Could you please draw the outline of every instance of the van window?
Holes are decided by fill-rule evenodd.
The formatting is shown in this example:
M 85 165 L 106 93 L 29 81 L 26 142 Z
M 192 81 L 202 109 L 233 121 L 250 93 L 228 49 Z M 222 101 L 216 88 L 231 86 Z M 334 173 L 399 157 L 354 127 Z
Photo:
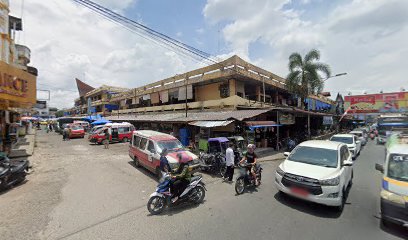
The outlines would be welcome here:
M 152 141 L 149 141 L 148 148 L 146 149 L 152 153 L 156 153 L 155 147 Z
M 129 127 L 120 127 L 118 130 L 119 134 L 123 133 L 127 133 L 131 130 L 130 129 Z
M 133 138 L 133 145 L 134 147 L 138 147 L 139 149 L 140 139 L 142 139 L 138 136 L 134 135 Z
M 146 148 L 147 140 L 148 139 L 142 138 L 140 142 L 140 144 L 139 148 L 142 150 L 144 150 Z

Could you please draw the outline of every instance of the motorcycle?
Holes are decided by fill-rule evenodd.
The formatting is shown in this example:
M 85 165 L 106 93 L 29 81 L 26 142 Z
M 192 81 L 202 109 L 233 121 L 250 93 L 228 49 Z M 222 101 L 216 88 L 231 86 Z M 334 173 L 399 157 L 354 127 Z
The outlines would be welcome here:
M 180 195 L 174 203 L 172 200 L 172 195 L 170 192 L 170 183 L 171 179 L 169 175 L 165 175 L 163 182 L 159 183 L 155 192 L 151 194 L 147 204 L 148 211 L 153 215 L 156 215 L 162 213 L 166 206 L 170 207 L 174 205 L 178 205 L 179 203 L 186 202 L 192 202 L 196 204 L 203 202 L 205 195 L 206 187 L 205 189 L 205 184 L 202 180 L 202 175 L 192 176 L 190 183 L 186 188 Z
M 207 171 L 212 173 L 219 174 L 223 177 L 224 177 L 226 169 L 226 165 L 225 156 L 221 153 L 211 153 L 207 154 L 203 153 L 200 153 L 199 160 L 200 160 L 201 170 Z
M 239 164 L 240 170 L 240 174 L 236 180 L 235 189 L 235 190 L 238 195 L 243 194 L 246 188 L 251 187 L 257 187 L 256 183 L 255 185 L 255 180 L 252 175 L 247 169 L 247 168 L 251 167 L 251 164 Z M 259 164 L 255 164 L 255 169 L 256 177 L 259 183 L 261 182 L 261 177 L 263 168 Z
M 9 188 L 24 181 L 29 171 L 29 160 L 12 161 L 6 156 L 2 154 L 0 156 L 0 190 L 4 190 Z

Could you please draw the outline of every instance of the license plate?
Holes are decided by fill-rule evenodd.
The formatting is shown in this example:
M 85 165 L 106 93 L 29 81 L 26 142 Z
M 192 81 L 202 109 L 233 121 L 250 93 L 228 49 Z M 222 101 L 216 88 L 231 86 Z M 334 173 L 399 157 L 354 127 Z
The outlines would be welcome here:
M 309 194 L 310 193 L 306 190 L 301 188 L 293 187 L 291 188 L 291 192 L 301 196 L 308 196 Z

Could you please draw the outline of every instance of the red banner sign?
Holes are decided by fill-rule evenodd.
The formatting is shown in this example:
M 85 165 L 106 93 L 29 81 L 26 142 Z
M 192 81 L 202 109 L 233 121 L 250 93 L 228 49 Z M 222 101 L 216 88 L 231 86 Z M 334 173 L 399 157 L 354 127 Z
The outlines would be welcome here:
M 375 96 L 356 96 L 354 97 L 350 97 L 350 101 L 351 105 L 353 105 L 359 103 L 366 103 L 375 104 Z

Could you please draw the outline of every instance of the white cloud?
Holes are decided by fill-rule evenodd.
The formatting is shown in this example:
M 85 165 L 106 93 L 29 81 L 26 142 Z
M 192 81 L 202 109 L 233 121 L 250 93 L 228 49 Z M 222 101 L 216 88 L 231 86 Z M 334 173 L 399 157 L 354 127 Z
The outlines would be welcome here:
M 308 21 L 302 15 L 308 8 L 283 10 L 282 6 L 291 2 L 283 0 L 258 0 L 254 1 L 238 0 L 208 0 L 202 13 L 211 24 L 226 20 L 226 25 L 223 30 L 224 38 L 231 51 L 249 58 L 255 63 L 285 77 L 288 72 L 287 68 L 288 56 L 295 51 L 303 54 L 312 48 L 321 49 L 322 61 L 331 65 L 333 73 L 348 72 L 348 75 L 340 78 L 333 78 L 328 81 L 326 89 L 335 91 L 359 91 L 364 88 L 369 92 L 379 91 L 381 88 L 385 91 L 398 91 L 402 85 L 407 89 L 407 82 L 408 69 L 402 65 L 408 52 L 408 46 L 405 42 L 408 38 L 408 1 L 400 0 L 351 0 L 347 2 L 340 2 L 335 9 L 331 9 L 328 13 L 322 12 L 319 21 Z M 261 54 L 254 56 L 252 47 L 256 43 L 262 45 Z M 317 1 L 302 1 L 310 7 L 317 3 Z
M 192 68 L 193 64 L 187 59 L 175 54 L 171 51 L 148 41 L 102 18 L 98 15 L 70 1 L 31 0 L 25 3 L 24 20 L 24 32 L 20 33 L 21 43 L 26 45 L 32 50 L 32 58 L 31 65 L 39 68 L 38 88 L 51 89 L 51 98 L 50 105 L 58 107 L 73 107 L 73 100 L 79 96 L 76 90 L 75 80 L 76 76 L 95 87 L 105 84 L 126 87 L 136 87 L 174 75 Z M 100 0 L 99 2 L 118 11 L 122 11 L 136 2 L 135 0 L 116 1 L 110 0 Z M 14 15 L 20 16 L 21 0 L 11 1 L 11 10 L 15 11 Z

